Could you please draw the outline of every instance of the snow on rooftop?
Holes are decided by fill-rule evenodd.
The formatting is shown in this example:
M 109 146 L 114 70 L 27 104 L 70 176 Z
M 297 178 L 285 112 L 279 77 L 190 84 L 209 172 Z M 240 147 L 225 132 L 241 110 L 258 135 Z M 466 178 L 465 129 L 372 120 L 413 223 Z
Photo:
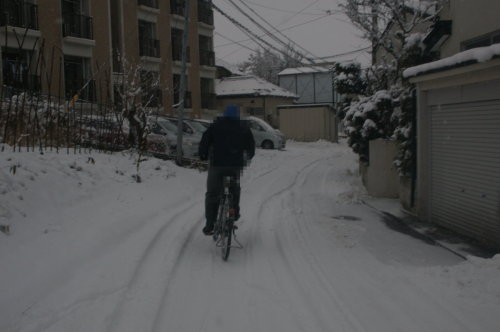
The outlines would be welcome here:
M 215 83 L 216 96 L 246 95 L 261 96 L 272 96 L 292 98 L 298 98 L 297 95 L 289 91 L 255 76 L 246 75 L 248 76 L 240 76 L 228 77 L 221 79 L 217 79 Z
M 420 65 L 406 69 L 403 73 L 403 77 L 408 78 L 412 77 L 432 71 L 435 71 L 468 63 L 472 61 L 479 62 L 486 62 L 500 55 L 500 44 L 495 44 L 490 46 L 471 49 L 440 60 Z
M 329 67 L 317 66 L 310 66 L 306 67 L 288 68 L 277 74 L 280 75 L 287 75 L 300 74 L 315 73 L 326 72 L 330 72 L 331 69 Z
M 216 66 L 223 67 L 230 71 L 232 74 L 237 75 L 246 75 L 245 73 L 239 70 L 237 65 L 233 64 L 230 63 L 222 59 L 216 57 L 215 60 Z

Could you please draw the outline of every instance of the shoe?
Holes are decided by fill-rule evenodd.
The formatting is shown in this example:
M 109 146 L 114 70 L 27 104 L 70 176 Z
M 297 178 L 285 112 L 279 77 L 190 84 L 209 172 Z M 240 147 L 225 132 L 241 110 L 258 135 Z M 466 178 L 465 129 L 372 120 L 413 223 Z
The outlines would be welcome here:
M 211 226 L 208 225 L 204 227 L 203 230 L 202 229 L 204 235 L 209 236 L 214 234 L 214 227 L 213 225 Z

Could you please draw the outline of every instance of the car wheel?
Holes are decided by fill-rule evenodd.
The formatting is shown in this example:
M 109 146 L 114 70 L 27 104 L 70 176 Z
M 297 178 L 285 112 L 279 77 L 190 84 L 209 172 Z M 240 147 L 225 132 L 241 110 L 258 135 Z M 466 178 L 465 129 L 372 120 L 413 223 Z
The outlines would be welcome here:
M 274 145 L 272 141 L 266 140 L 262 143 L 262 148 L 265 149 L 273 149 L 274 147 Z

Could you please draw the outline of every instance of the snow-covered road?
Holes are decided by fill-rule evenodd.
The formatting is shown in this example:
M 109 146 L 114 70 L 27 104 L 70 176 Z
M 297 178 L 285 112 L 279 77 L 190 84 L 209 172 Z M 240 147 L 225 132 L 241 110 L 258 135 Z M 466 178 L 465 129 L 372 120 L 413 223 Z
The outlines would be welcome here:
M 211 238 L 202 235 L 204 197 L 206 173 L 178 168 L 169 162 L 150 159 L 141 166 L 142 183 L 132 182 L 134 166 L 129 156 L 119 154 L 67 155 L 3 152 L 0 156 L 0 224 L 11 224 L 10 236 L 0 235 L 0 331 L 122 332 L 299 331 L 497 331 L 500 319 L 500 256 L 489 259 L 470 258 L 467 262 L 441 248 L 389 229 L 374 210 L 360 202 L 365 195 L 358 177 L 355 157 L 345 145 L 320 142 L 310 144 L 290 142 L 286 151 L 259 151 L 242 178 L 242 214 L 237 235 L 245 249 L 232 251 L 228 262 L 223 262 Z

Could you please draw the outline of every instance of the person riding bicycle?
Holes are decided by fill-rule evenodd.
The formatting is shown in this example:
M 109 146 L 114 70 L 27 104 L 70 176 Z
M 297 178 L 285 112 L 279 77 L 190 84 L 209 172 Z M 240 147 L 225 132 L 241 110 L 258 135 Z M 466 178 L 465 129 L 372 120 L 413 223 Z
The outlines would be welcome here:
M 233 196 L 234 206 L 236 214 L 236 221 L 239 217 L 240 185 L 240 176 L 245 165 L 255 155 L 255 142 L 251 130 L 240 118 L 239 108 L 234 105 L 228 105 L 225 109 L 223 115 L 215 119 L 215 120 L 203 134 L 199 147 L 199 155 L 201 160 L 209 160 L 209 166 L 207 180 L 207 189 L 205 199 L 205 210 L 206 224 L 202 232 L 206 235 L 212 235 L 217 215 L 220 196 L 223 189 L 223 180 L 224 176 L 233 176 L 236 180 L 234 184 L 230 189 Z

